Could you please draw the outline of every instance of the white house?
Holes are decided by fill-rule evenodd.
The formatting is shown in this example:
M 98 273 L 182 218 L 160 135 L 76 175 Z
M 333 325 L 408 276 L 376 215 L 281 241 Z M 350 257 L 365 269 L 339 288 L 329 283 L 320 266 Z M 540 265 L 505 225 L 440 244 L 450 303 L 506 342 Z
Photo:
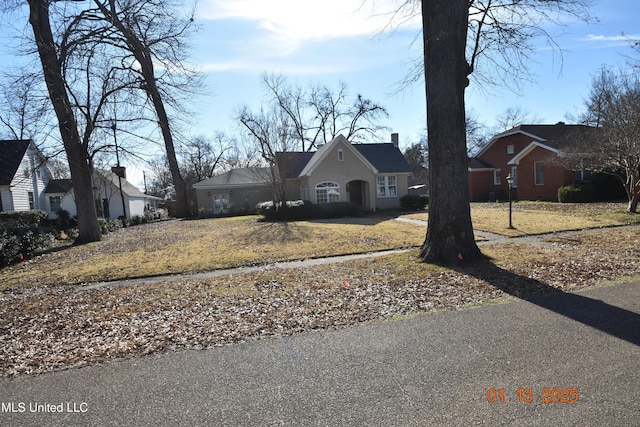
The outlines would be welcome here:
M 142 216 L 148 210 L 155 210 L 163 199 L 145 194 L 122 177 L 114 172 L 122 171 L 124 175 L 124 168 L 118 169 L 114 167 L 114 171 L 95 170 L 93 176 L 93 189 L 98 216 L 107 219 L 113 219 L 123 216 L 129 217 L 136 216 Z M 68 211 L 73 218 L 77 213 L 74 193 L 70 178 L 69 179 L 50 180 L 45 192 L 47 200 L 47 208 L 50 218 L 57 218 L 56 212 L 61 209 Z
M 0 211 L 25 211 L 34 209 L 39 210 L 47 210 L 47 202 L 44 191 L 51 178 L 51 174 L 46 164 L 46 160 L 32 140 L 0 140 Z

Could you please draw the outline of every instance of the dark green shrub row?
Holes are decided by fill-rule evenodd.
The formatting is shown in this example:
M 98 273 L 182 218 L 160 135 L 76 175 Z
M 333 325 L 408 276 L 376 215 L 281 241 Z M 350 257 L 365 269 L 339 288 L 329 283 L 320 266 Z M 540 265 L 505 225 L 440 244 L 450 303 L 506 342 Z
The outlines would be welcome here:
M 424 210 L 428 204 L 429 200 L 428 196 L 424 195 L 405 195 L 400 198 L 400 205 L 403 209 L 416 210 Z
M 29 211 L 5 212 L 0 212 L 0 226 L 8 228 L 21 227 L 38 227 L 48 216 L 47 212 L 38 210 L 31 210 Z
M 582 203 L 589 202 L 593 201 L 594 197 L 594 189 L 592 185 L 588 184 L 581 185 L 570 185 L 558 188 L 558 201 L 562 203 Z
M 308 201 L 297 200 L 299 201 L 288 201 L 285 203 L 262 202 L 257 205 L 257 213 L 269 221 L 278 221 L 331 218 L 336 218 L 348 216 L 358 216 L 362 214 L 361 208 L 357 205 L 347 202 L 338 202 L 332 203 L 314 204 Z
M 111 232 L 114 232 L 122 228 L 123 228 L 123 224 L 121 220 L 122 219 L 117 219 L 108 221 L 104 219 L 98 219 L 98 222 L 100 226 L 102 235 L 105 235 Z
M 11 228 L 0 228 L 0 266 L 5 266 L 20 260 L 31 257 L 35 251 L 48 248 L 54 243 L 54 236 L 49 232 L 45 232 L 35 227 L 13 227 Z

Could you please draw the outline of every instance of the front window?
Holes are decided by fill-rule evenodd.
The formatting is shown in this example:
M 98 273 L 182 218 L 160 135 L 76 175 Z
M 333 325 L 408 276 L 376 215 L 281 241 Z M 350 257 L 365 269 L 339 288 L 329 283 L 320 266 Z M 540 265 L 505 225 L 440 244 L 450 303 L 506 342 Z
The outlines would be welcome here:
M 534 167 L 534 175 L 535 185 L 540 186 L 544 185 L 544 162 L 540 161 L 539 162 L 535 162 Z
M 502 177 L 501 169 L 495 169 L 494 172 L 494 185 L 502 185 L 502 181 L 501 183 Z
M 50 196 L 49 200 L 50 202 L 50 211 L 58 213 L 61 209 L 61 196 Z
M 518 184 L 518 173 L 517 175 L 518 170 L 516 166 L 513 166 L 511 169 L 511 176 L 513 180 L 512 187 L 513 188 L 517 188 Z
M 397 176 L 376 176 L 377 197 L 397 197 Z
M 33 210 L 34 209 L 35 209 L 34 197 L 34 193 L 32 192 L 28 192 L 29 209 Z
M 217 215 L 218 214 L 224 214 L 229 212 L 230 203 L 229 202 L 229 194 L 214 194 L 213 197 L 213 213 Z
M 324 182 L 316 185 L 316 203 L 329 203 L 338 202 L 340 199 L 340 188 L 338 184 L 331 182 Z

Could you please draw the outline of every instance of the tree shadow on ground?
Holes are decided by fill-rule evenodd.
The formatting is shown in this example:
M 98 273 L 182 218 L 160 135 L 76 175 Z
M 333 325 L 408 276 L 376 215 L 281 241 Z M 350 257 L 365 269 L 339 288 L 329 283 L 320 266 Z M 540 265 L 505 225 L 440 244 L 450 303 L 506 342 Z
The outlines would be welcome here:
M 475 265 L 457 268 L 458 271 L 483 280 L 511 295 L 568 318 L 640 347 L 640 314 L 580 294 L 565 292 L 546 283 L 514 273 L 497 266 L 488 260 L 479 262 Z

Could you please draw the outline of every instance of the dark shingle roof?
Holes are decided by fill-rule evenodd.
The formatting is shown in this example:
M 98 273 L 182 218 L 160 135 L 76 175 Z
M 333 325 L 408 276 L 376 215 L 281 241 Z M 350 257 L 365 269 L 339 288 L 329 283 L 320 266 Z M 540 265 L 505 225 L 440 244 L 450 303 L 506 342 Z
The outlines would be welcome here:
M 411 172 L 411 169 L 405 157 L 395 145 L 391 143 L 376 143 L 372 144 L 351 144 L 359 152 L 381 173 Z M 280 169 L 280 173 L 286 178 L 295 178 L 299 176 L 316 152 L 280 152 L 275 155 Z M 320 150 L 328 146 L 324 145 Z
M 54 179 L 49 181 L 45 190 L 44 193 L 67 193 L 73 188 L 71 179 Z
M 29 140 L 0 140 L 0 185 L 10 185 L 18 169 L 28 147 L 31 141 Z
M 558 148 L 562 143 L 563 139 L 573 133 L 584 132 L 593 128 L 583 125 L 568 125 L 561 122 L 553 125 L 529 124 L 521 124 L 507 132 L 520 131 L 537 136 L 546 140 L 545 145 L 549 145 L 553 148 Z
M 279 167 L 280 174 L 285 178 L 295 178 L 299 176 L 302 171 L 314 155 L 316 152 L 278 152 L 276 155 L 276 161 Z
M 353 147 L 359 151 L 378 171 L 380 173 L 411 172 L 411 169 L 405 157 L 395 145 L 391 143 L 376 143 L 374 144 L 353 144 Z
M 491 169 L 494 167 L 488 163 L 487 162 L 476 157 L 469 159 L 469 165 L 468 167 L 472 169 Z

